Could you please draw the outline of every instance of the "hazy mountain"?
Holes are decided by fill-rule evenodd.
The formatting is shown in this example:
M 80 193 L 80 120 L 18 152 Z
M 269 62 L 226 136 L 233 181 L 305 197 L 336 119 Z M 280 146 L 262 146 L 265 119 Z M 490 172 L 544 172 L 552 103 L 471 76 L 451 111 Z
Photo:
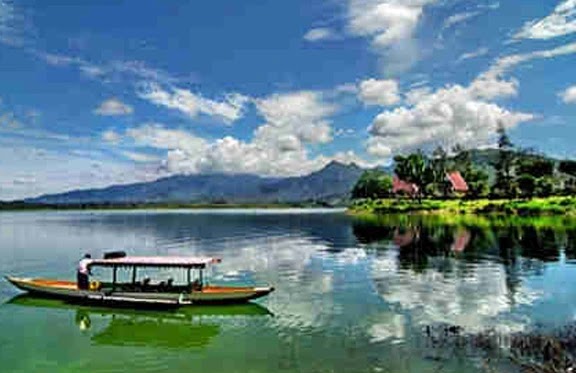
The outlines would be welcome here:
M 150 182 L 111 186 L 101 189 L 78 190 L 59 194 L 46 195 L 26 200 L 26 202 L 53 204 L 106 203 L 141 203 L 188 202 L 251 203 L 296 202 L 316 201 L 321 202 L 337 202 L 347 198 L 352 188 L 364 170 L 355 164 L 347 165 L 336 162 L 331 162 L 319 171 L 301 177 L 274 178 L 243 174 L 221 174 L 180 175 L 163 178 Z

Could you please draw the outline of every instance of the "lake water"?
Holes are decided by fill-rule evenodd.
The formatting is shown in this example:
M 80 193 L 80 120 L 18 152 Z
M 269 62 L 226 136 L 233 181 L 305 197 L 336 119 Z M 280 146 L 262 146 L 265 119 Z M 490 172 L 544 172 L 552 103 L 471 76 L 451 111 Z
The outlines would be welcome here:
M 3 279 L 0 283 L 0 372 L 448 372 L 485 372 L 486 355 L 472 349 L 438 344 L 428 336 L 430 330 L 449 330 L 446 325 L 457 325 L 463 333 L 472 334 L 490 330 L 503 334 L 558 328 L 573 323 L 576 316 L 576 223 L 546 219 L 516 225 L 505 221 L 449 223 L 403 216 L 369 220 L 355 220 L 338 211 L 294 211 L 210 211 L 62 212 L 20 212 L 0 213 L 0 274 L 27 275 L 74 279 L 76 261 L 87 251 L 98 257 L 105 251 L 121 249 L 136 255 L 205 255 L 221 257 L 224 261 L 210 273 L 211 283 L 272 284 L 277 291 L 253 305 L 226 307 L 196 307 L 174 312 L 131 311 L 73 306 L 61 302 L 23 297 Z M 515 370 L 501 358 L 498 369 Z M 181 273 L 159 273 L 165 277 Z

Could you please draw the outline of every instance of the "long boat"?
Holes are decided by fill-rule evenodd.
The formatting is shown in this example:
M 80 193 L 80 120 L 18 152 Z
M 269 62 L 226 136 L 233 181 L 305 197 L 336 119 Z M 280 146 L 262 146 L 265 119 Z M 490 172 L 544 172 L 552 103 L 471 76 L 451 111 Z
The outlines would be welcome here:
M 105 257 L 101 259 L 89 259 L 86 264 L 88 269 L 99 267 L 112 269 L 112 280 L 108 282 L 91 281 L 88 289 L 80 289 L 76 282 L 70 281 L 39 278 L 23 278 L 6 276 L 7 280 L 19 289 L 38 296 L 63 299 L 68 301 L 89 304 L 100 304 L 110 306 L 175 307 L 190 306 L 198 304 L 221 304 L 242 303 L 265 296 L 272 292 L 275 288 L 269 286 L 261 287 L 238 287 L 209 285 L 205 283 L 203 271 L 210 265 L 220 263 L 220 259 L 209 257 L 172 257 L 150 256 L 124 256 Z M 172 280 L 153 283 L 148 278 L 138 281 L 138 271 L 142 268 L 180 268 L 186 270 L 186 282 L 182 284 L 174 284 Z M 125 268 L 132 270 L 131 282 L 118 282 L 118 270 Z M 193 282 L 192 275 L 193 269 L 197 275 Z

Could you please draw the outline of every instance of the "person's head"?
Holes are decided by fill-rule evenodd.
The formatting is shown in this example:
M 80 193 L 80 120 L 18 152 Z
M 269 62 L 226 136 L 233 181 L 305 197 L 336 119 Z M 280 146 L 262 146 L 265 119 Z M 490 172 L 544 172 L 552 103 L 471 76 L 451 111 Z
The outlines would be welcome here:
M 90 259 L 91 257 L 91 255 L 87 253 L 84 255 L 85 260 L 86 259 Z

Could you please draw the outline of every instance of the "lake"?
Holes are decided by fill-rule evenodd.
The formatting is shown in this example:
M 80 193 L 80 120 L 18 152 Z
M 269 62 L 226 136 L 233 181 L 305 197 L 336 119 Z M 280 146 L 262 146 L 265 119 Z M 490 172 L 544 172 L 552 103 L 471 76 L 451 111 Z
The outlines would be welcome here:
M 450 341 L 452 334 L 472 336 L 487 332 L 502 336 L 564 328 L 574 322 L 576 314 L 576 223 L 559 218 L 520 222 L 476 220 L 450 221 L 393 215 L 379 219 L 359 219 L 346 216 L 342 211 L 332 210 L 181 210 L 165 211 L 0 212 L 0 274 L 74 279 L 76 262 L 86 251 L 99 258 L 105 251 L 120 250 L 139 255 L 206 255 L 220 257 L 224 261 L 209 273 L 211 283 L 275 285 L 276 292 L 254 304 L 228 307 L 197 307 L 171 312 L 134 311 L 74 306 L 62 302 L 24 297 L 6 281 L 0 281 L 0 371 L 6 372 L 398 372 L 485 372 L 488 359 L 502 372 L 517 369 L 506 360 L 506 346 L 487 352 L 475 345 L 458 346 Z M 181 275 L 167 272 L 161 276 Z

